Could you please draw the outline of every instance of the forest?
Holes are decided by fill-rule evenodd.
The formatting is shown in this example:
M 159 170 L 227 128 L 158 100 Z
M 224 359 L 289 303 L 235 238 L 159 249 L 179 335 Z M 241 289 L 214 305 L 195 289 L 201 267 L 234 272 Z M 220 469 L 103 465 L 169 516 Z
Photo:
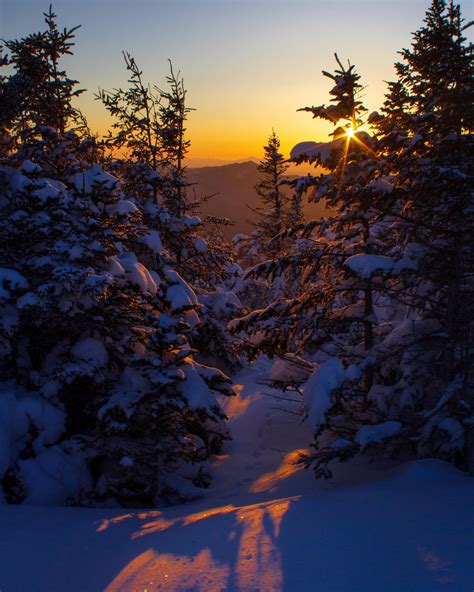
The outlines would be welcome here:
M 330 122 L 333 134 L 324 141 L 300 141 L 285 158 L 277 131 L 269 130 L 258 167 L 257 204 L 247 212 L 253 229 L 231 236 L 233 220 L 208 214 L 218 196 L 198 197 L 188 174 L 187 157 L 191 142 L 186 128 L 193 113 L 183 75 L 171 60 L 162 80 L 150 80 L 130 52 L 119 56 L 128 82 L 121 87 L 95 90 L 95 99 L 113 120 L 107 135 L 94 134 L 76 101 L 85 89 L 64 70 L 64 58 L 73 59 L 79 27 L 61 29 L 52 6 L 44 14 L 44 30 L 2 42 L 0 81 L 0 504 L 2 521 L 19 506 L 56 507 L 67 524 L 66 506 L 81 506 L 87 512 L 143 511 L 150 521 L 168 510 L 166 530 L 188 507 L 205 508 L 202 500 L 230 490 L 243 492 L 238 506 L 286 499 L 322 487 L 336 497 L 340 475 L 401 471 L 401 467 L 422 467 L 420 481 L 442 492 L 454 513 L 458 490 L 466 523 L 471 523 L 474 464 L 474 350 L 473 45 L 466 39 L 469 27 L 455 1 L 432 0 L 408 50 L 403 48 L 379 110 L 370 112 L 364 103 L 364 74 L 345 56 L 328 53 L 324 76 L 332 85 L 328 96 L 308 96 L 306 105 L 293 105 L 307 121 L 309 136 L 313 119 Z M 310 585 L 308 566 L 300 581 L 272 579 L 279 570 L 267 560 L 229 581 L 217 567 L 196 560 L 185 579 L 154 587 L 147 580 L 119 578 L 109 590 L 292 590 L 372 590 L 368 579 L 332 586 L 317 579 Z M 456 581 L 442 566 L 430 570 L 446 577 L 430 584 L 410 578 L 372 589 L 461 590 L 472 575 L 468 527 L 447 539 L 464 550 Z M 249 471 L 254 483 L 239 489 L 246 471 L 267 449 L 249 449 L 261 424 L 265 423 L 272 452 L 283 461 L 272 477 Z M 306 203 L 319 204 L 324 213 L 316 219 L 306 217 Z M 271 423 L 291 422 L 294 443 Z M 311 166 L 312 173 L 288 174 L 289 165 Z M 143 573 L 165 573 L 159 557 Z M 296 478 L 294 489 L 279 496 L 278 486 Z M 246 498 L 265 491 L 273 498 Z M 84 590 L 106 589 L 99 581 Z M 189 580 L 191 571 L 202 579 Z

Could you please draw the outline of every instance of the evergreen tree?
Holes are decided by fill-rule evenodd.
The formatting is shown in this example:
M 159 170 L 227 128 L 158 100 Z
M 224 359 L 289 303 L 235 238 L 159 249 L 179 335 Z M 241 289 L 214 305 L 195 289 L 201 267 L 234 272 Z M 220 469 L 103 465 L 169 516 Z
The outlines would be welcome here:
M 354 334 L 354 328 L 358 323 L 366 333 L 366 349 L 370 349 L 371 322 L 363 319 L 370 318 L 370 294 L 367 281 L 357 279 L 345 263 L 349 256 L 369 252 L 370 248 L 377 250 L 375 237 L 371 239 L 370 228 L 377 220 L 377 215 L 372 206 L 374 188 L 366 189 L 367 178 L 375 167 L 372 144 L 373 140 L 364 132 L 358 130 L 365 107 L 357 99 L 359 76 L 351 65 L 346 68 L 338 61 L 340 69 L 334 74 L 324 73 L 337 83 L 332 91 L 332 105 L 306 108 L 313 116 L 328 119 L 338 126 L 330 143 L 302 143 L 292 150 L 292 159 L 296 162 L 310 162 L 329 170 L 317 176 L 310 175 L 287 181 L 294 188 L 299 200 L 305 192 L 316 187 L 310 198 L 315 201 L 326 198 L 328 206 L 338 213 L 324 220 L 300 224 L 287 233 L 294 241 L 290 248 L 276 259 L 257 266 L 254 273 L 278 275 L 285 271 L 297 272 L 304 287 L 301 294 L 289 299 L 280 299 L 263 312 L 264 317 L 270 319 L 278 310 L 278 339 L 284 338 L 281 347 L 294 347 L 300 349 L 310 344 L 313 349 L 331 340 L 338 344 L 340 332 Z M 365 288 L 367 295 L 367 311 L 356 314 L 354 308 Z M 270 350 L 276 346 L 273 336 L 270 343 Z M 273 321 L 269 326 L 267 333 L 273 333 Z M 254 331 L 261 331 L 261 326 L 254 325 Z
M 95 147 L 68 130 L 69 104 L 76 93 L 73 84 L 61 97 L 64 119 L 50 122 L 46 104 L 50 93 L 36 96 L 35 118 L 21 111 L 6 123 L 14 144 L 0 164 L 1 200 L 0 245 L 0 327 L 2 396 L 0 406 L 15 427 L 7 439 L 8 452 L 0 467 L 4 495 L 11 502 L 26 500 L 35 503 L 94 503 L 98 500 L 127 505 L 153 505 L 164 499 L 175 500 L 195 495 L 198 488 L 208 484 L 203 464 L 225 439 L 224 415 L 214 397 L 215 392 L 230 394 L 229 380 L 219 371 L 195 362 L 187 339 L 193 325 L 199 322 L 197 296 L 161 254 L 158 236 L 146 225 L 145 214 L 135 203 L 134 190 L 93 162 Z M 17 54 L 23 56 L 18 66 L 22 68 L 36 41 L 42 47 L 44 35 L 35 35 L 13 44 L 17 53 L 8 60 L 15 70 Z M 149 249 L 154 265 L 152 272 L 137 259 L 134 248 Z M 15 142 L 20 135 L 29 142 Z
M 378 128 L 376 139 L 358 131 L 361 107 L 357 99 L 358 80 L 350 66 L 328 75 L 335 80 L 333 105 L 303 109 L 339 125 L 331 144 L 302 143 L 291 152 L 295 160 L 315 162 L 329 169 L 329 174 L 293 180 L 297 192 L 313 187 L 312 199 L 324 198 L 337 215 L 302 228 L 304 235 L 314 243 L 300 255 L 260 266 L 259 273 L 271 273 L 287 265 L 306 269 L 306 283 L 314 277 L 314 283 L 301 300 L 279 302 L 234 323 L 234 329 L 269 335 L 259 339 L 260 347 L 280 348 L 282 329 L 289 335 L 318 335 L 317 345 L 331 355 L 315 370 L 303 393 L 310 423 L 316 430 L 314 453 L 304 460 L 314 466 L 317 475 L 329 477 L 331 460 L 344 460 L 361 451 L 403 457 L 440 456 L 472 471 L 472 277 L 473 273 L 472 228 L 472 87 L 472 47 L 465 42 L 459 5 L 434 0 L 422 27 L 414 36 L 412 48 L 401 53 L 405 60 L 397 65 L 398 81 L 391 83 L 382 114 L 373 114 L 369 120 Z
M 281 249 L 281 242 L 277 237 L 285 228 L 286 213 L 285 208 L 287 200 L 279 184 L 289 166 L 280 152 L 280 141 L 273 130 L 264 149 L 264 157 L 257 166 L 262 178 L 256 185 L 255 189 L 260 198 L 262 205 L 253 211 L 259 218 L 253 223 L 256 228 L 250 238 L 250 251 L 258 253 L 261 259 L 273 258 Z
M 20 132 L 26 132 L 34 125 L 48 126 L 64 134 L 68 120 L 78 114 L 71 101 L 84 91 L 76 88 L 78 82 L 68 78 L 65 71 L 61 69 L 60 61 L 63 56 L 71 53 L 75 31 L 80 27 L 65 29 L 61 32 L 58 28 L 55 14 L 50 6 L 49 11 L 44 14 L 47 27 L 46 31 L 37 33 L 20 40 L 2 41 L 9 54 L 3 57 L 1 66 L 12 65 L 15 71 L 14 75 L 1 77 L 0 125 L 9 127 L 21 138 Z
M 398 244 L 412 245 L 419 253 L 417 272 L 404 287 L 405 298 L 410 302 L 407 320 L 410 324 L 409 336 L 399 340 L 399 368 L 395 375 L 399 382 L 396 391 L 401 391 L 404 384 L 417 393 L 401 404 L 401 414 L 408 404 L 425 419 L 412 413 L 407 429 L 419 455 L 437 455 L 454 461 L 473 471 L 474 441 L 470 420 L 474 404 L 472 385 L 472 337 L 473 309 L 472 300 L 474 255 L 471 237 L 473 233 L 472 194 L 473 154 L 472 150 L 473 104 L 473 76 L 472 45 L 465 41 L 459 4 L 442 0 L 433 0 L 421 28 L 413 34 L 412 48 L 401 51 L 403 61 L 396 64 L 397 81 L 391 83 L 381 115 L 374 113 L 371 120 L 377 126 L 380 144 L 384 146 L 384 167 L 393 178 L 394 195 L 386 210 L 394 221 L 394 238 Z
M 292 157 L 296 162 L 309 162 L 326 169 L 316 177 L 310 175 L 289 181 L 300 196 L 310 190 L 310 200 L 324 199 L 333 214 L 322 220 L 299 225 L 288 233 L 295 241 L 291 249 L 279 259 L 257 266 L 256 274 L 280 274 L 285 270 L 298 271 L 302 290 L 291 298 L 281 299 L 233 323 L 233 330 L 244 330 L 259 337 L 258 349 L 282 355 L 287 351 L 313 353 L 320 364 L 305 388 L 304 397 L 308 420 L 315 431 L 314 453 L 305 460 L 313 465 L 318 476 L 330 476 L 329 463 L 335 459 L 344 460 L 366 447 L 358 432 L 386 435 L 384 430 L 401 431 L 401 423 L 387 423 L 386 411 L 375 404 L 375 392 L 386 384 L 384 357 L 387 353 L 386 340 L 398 319 L 400 279 L 411 273 L 416 266 L 416 257 L 408 245 L 403 249 L 389 243 L 391 221 L 383 210 L 393 191 L 392 179 L 382 171 L 377 140 L 360 129 L 365 109 L 359 99 L 360 79 L 353 65 L 344 66 L 336 56 L 338 68 L 334 74 L 324 72 L 334 83 L 331 104 L 303 108 L 315 117 L 331 121 L 336 126 L 332 141 L 324 143 L 305 142 L 293 148 Z
M 232 367 L 238 364 L 234 346 L 225 329 L 225 320 L 238 302 L 236 295 L 217 297 L 217 293 L 224 294 L 229 291 L 226 287 L 237 279 L 231 246 L 225 241 L 222 233 L 224 221 L 210 216 L 203 220 L 197 215 L 200 203 L 192 197 L 184 163 L 189 144 L 185 136 L 185 122 L 191 109 L 186 106 L 186 90 L 181 76 L 171 68 L 165 91 L 145 84 L 141 71 L 130 54 L 124 54 L 126 65 L 131 74 L 128 90 L 117 89 L 113 92 L 101 91 L 98 96 L 116 120 L 114 131 L 107 140 L 110 147 L 128 149 L 129 155 L 110 163 L 110 170 L 125 180 L 128 189 L 136 196 L 135 200 L 143 215 L 151 233 L 143 239 L 149 244 L 153 242 L 160 255 L 196 290 L 202 307 L 201 323 L 196 323 L 191 336 L 192 345 L 208 351 L 202 353 L 203 359 L 210 360 L 214 351 L 214 361 Z M 154 268 L 148 252 L 139 250 L 144 264 Z M 226 303 L 215 304 L 222 297 L 233 303 L 226 313 Z
M 198 214 L 199 202 L 192 198 L 186 176 L 185 158 L 190 144 L 185 135 L 185 125 L 190 108 L 186 104 L 186 90 L 179 72 L 175 73 L 170 62 L 170 73 L 166 79 L 168 88 L 163 90 L 145 83 L 142 72 L 131 55 L 124 52 L 125 65 L 130 74 L 129 86 L 127 90 L 115 89 L 112 93 L 101 89 L 97 96 L 116 120 L 107 141 L 108 147 L 116 149 L 127 149 L 127 156 L 116 161 L 113 166 L 122 170 L 122 175 L 134 186 L 138 185 L 142 191 L 139 196 L 143 201 L 142 208 L 147 216 L 148 225 L 159 232 L 179 273 L 193 285 L 197 282 L 212 287 L 217 279 L 225 279 L 228 275 L 227 268 L 232 259 L 231 250 L 222 239 L 221 227 L 223 222 L 216 218 L 202 221 Z M 156 206 L 150 202 L 149 188 L 151 189 Z

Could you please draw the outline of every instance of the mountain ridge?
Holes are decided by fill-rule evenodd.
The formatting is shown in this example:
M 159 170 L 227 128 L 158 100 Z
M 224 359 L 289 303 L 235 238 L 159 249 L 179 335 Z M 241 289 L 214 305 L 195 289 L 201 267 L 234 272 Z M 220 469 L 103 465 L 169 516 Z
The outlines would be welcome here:
M 191 191 L 193 191 L 197 200 L 202 200 L 209 196 L 213 196 L 201 204 L 200 213 L 204 215 L 210 215 L 230 219 L 234 224 L 225 231 L 226 238 L 230 239 L 236 234 L 247 234 L 252 231 L 253 226 L 249 218 L 256 216 L 251 210 L 261 204 L 261 200 L 255 190 L 256 183 L 262 178 L 257 168 L 257 163 L 251 160 L 242 162 L 234 162 L 221 165 L 213 165 L 202 167 L 188 167 L 188 180 L 192 185 Z M 324 204 L 304 204 L 304 211 L 307 218 L 320 218 L 326 211 Z M 283 189 L 287 196 L 291 195 L 291 189 Z M 295 175 L 287 175 L 291 178 Z

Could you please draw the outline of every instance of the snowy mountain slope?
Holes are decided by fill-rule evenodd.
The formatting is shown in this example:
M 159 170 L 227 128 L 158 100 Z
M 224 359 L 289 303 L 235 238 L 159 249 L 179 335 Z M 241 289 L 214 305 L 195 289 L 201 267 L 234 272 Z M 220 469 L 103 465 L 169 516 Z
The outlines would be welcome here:
M 310 471 L 297 470 L 292 463 L 311 436 L 299 416 L 274 409 L 298 410 L 299 403 L 283 402 L 263 394 L 272 391 L 257 384 L 258 379 L 268 375 L 270 363 L 262 359 L 236 377 L 238 395 L 226 403 L 234 440 L 214 466 L 215 478 L 207 497 L 191 504 L 154 511 L 0 506 L 0 589 L 7 592 L 33 591 L 38 592 L 152 591 L 186 592 L 248 591 L 329 592 L 408 591 L 425 592 L 470 590 L 474 581 L 474 513 L 472 509 L 474 481 L 441 461 L 426 460 L 402 466 L 382 467 L 356 461 L 338 468 L 333 482 L 315 481 Z

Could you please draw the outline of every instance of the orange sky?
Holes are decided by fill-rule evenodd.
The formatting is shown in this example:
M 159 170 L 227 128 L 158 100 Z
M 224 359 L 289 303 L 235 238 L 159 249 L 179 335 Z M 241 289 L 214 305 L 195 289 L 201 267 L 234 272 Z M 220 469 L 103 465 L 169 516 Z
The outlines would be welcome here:
M 393 79 L 393 63 L 397 58 L 397 51 L 410 44 L 411 32 L 419 28 L 430 0 L 133 0 L 55 0 L 54 5 L 61 26 L 83 25 L 78 31 L 74 55 L 67 58 L 65 65 L 70 76 L 80 81 L 82 88 L 88 89 L 78 101 L 94 130 L 104 131 L 111 122 L 104 108 L 93 96 L 99 86 L 108 89 L 126 84 L 127 77 L 121 54 L 122 50 L 129 51 L 143 70 L 145 79 L 162 87 L 170 59 L 183 74 L 188 91 L 189 104 L 197 110 L 189 114 L 188 135 L 192 142 L 191 157 L 224 159 L 228 160 L 262 156 L 262 147 L 273 127 L 281 139 L 283 153 L 287 155 L 295 143 L 306 140 L 324 140 L 332 126 L 311 119 L 309 114 L 295 112 L 298 108 L 327 101 L 331 82 L 320 74 L 322 69 L 334 69 L 334 51 L 355 63 L 367 87 L 364 94 L 369 111 L 379 107 L 384 95 L 384 80 Z M 20 37 L 42 28 L 42 13 L 45 9 L 44 0 L 1 0 L 0 11 L 0 37 L 9 38 Z M 460 0 L 466 20 L 473 19 L 474 4 L 468 0 Z

